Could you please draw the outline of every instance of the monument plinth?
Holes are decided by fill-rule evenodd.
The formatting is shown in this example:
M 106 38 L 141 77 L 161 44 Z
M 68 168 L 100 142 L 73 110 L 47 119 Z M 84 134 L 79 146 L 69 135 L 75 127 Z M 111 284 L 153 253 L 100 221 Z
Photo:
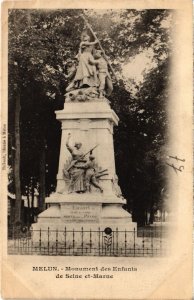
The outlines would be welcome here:
M 119 186 L 115 169 L 115 162 L 113 140 L 113 127 L 118 124 L 119 119 L 115 113 L 110 107 L 107 101 L 100 101 L 97 98 L 96 101 L 84 103 L 64 103 L 64 109 L 56 112 L 57 119 L 62 123 L 62 132 L 59 165 L 57 179 L 57 187 L 56 192 L 52 194 L 46 199 L 46 203 L 50 204 L 49 208 L 38 216 L 38 223 L 33 225 L 33 229 L 46 229 L 49 225 L 49 228 L 61 230 L 65 227 L 73 229 L 87 228 L 94 229 L 109 227 L 113 229 L 118 228 L 121 230 L 132 230 L 137 225 L 132 222 L 130 214 L 121 207 L 127 202 L 123 197 Z M 71 184 L 71 180 L 64 175 L 64 169 L 68 169 L 69 164 L 71 164 L 71 155 L 66 146 L 67 139 L 69 134 L 71 134 L 73 141 L 71 141 L 72 146 L 76 143 L 82 143 L 83 153 L 92 152 L 95 157 L 95 169 L 98 169 L 99 174 L 104 176 L 99 177 L 98 182 L 103 191 L 102 192 L 91 184 L 89 192 L 85 190 L 76 192 L 72 192 L 68 189 Z
M 63 169 L 64 165 L 68 163 L 66 158 L 70 158 L 70 154 L 66 146 L 66 141 L 70 131 L 73 140 L 72 143 L 78 142 L 82 143 L 82 151 L 85 153 L 97 145 L 93 152 L 95 160 L 100 168 L 107 169 L 108 175 L 101 178 L 101 184 L 104 192 L 103 193 L 104 196 L 112 194 L 112 180 L 115 175 L 115 166 L 113 142 L 113 126 L 118 124 L 118 117 L 106 102 L 97 100 L 96 102 L 74 103 L 65 103 L 63 111 L 57 111 L 56 114 L 57 118 L 62 124 L 62 135 L 60 155 L 59 168 L 57 179 L 57 193 L 63 190 L 68 191 L 67 182 L 64 182 Z M 66 183 L 66 189 L 64 186 Z

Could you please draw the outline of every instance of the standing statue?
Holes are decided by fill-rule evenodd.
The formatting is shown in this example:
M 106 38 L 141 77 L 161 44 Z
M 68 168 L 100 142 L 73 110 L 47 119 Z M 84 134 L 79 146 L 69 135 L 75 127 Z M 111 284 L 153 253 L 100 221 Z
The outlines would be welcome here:
M 74 146 L 74 148 L 70 146 L 69 142 L 71 135 L 69 132 L 66 144 L 67 149 L 68 149 L 71 154 L 72 158 L 70 165 L 67 170 L 63 171 L 66 172 L 68 172 L 68 174 L 70 178 L 69 193 L 75 192 L 80 193 L 81 193 L 85 192 L 84 179 L 84 170 L 79 168 L 81 166 L 86 162 L 83 158 L 84 158 L 84 154 L 81 149 L 82 145 L 81 143 L 76 142 Z
M 108 96 L 112 93 L 113 89 L 113 87 L 111 77 L 108 70 L 108 64 L 107 62 L 102 55 L 102 51 L 100 50 L 96 50 L 94 55 L 95 61 L 95 63 L 97 67 L 99 82 L 99 98 L 102 98 L 105 94 Z
M 98 81 L 96 69 L 96 66 L 92 63 L 94 59 L 92 54 L 94 47 L 94 46 L 97 42 L 98 41 L 90 42 L 90 36 L 85 33 L 82 34 L 82 35 L 78 57 L 78 65 L 76 73 L 73 81 L 74 83 L 75 88 L 90 87 L 97 87 L 98 85 Z

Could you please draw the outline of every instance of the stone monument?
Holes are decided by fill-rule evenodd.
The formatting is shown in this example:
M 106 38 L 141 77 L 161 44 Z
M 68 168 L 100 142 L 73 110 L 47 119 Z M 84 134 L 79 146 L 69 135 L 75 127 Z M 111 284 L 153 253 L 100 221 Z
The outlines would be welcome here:
M 90 36 L 84 31 L 81 37 L 80 49 L 77 58 L 77 67 L 75 61 L 68 62 L 66 77 L 71 80 L 66 90 L 64 109 L 56 112 L 56 118 L 61 122 L 62 128 L 61 146 L 58 172 L 57 179 L 57 187 L 56 192 L 50 195 L 45 201 L 51 206 L 38 216 L 38 222 L 33 225 L 33 229 L 40 229 L 45 230 L 49 227 L 52 230 L 82 230 L 103 230 L 106 228 L 113 230 L 133 230 L 137 224 L 132 222 L 131 216 L 123 207 L 126 202 L 122 195 L 115 169 L 115 162 L 113 140 L 113 127 L 117 125 L 119 120 L 117 115 L 111 108 L 110 101 L 106 98 L 112 93 L 113 87 L 106 57 L 99 48 L 99 40 L 90 41 Z

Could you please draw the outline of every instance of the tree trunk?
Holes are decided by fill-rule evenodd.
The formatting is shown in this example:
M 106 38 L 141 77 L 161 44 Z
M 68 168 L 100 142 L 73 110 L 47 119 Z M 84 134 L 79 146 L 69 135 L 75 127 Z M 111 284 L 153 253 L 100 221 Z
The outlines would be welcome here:
M 30 223 L 30 202 L 29 191 L 29 187 L 28 185 L 27 198 L 27 223 L 28 227 Z
M 154 220 L 154 210 L 152 207 L 150 211 L 150 216 L 149 223 L 152 224 L 153 224 Z
M 20 172 L 20 108 L 21 110 L 20 103 L 20 96 L 19 91 L 16 92 L 15 111 L 15 148 L 14 167 L 14 171 L 15 191 L 16 198 L 15 209 L 15 223 L 17 222 L 21 222 L 21 191 Z
M 46 162 L 45 153 L 45 148 L 46 142 L 44 137 L 42 140 L 40 151 L 40 170 L 39 168 L 40 174 L 39 172 L 40 176 L 39 182 L 40 182 L 39 199 L 39 208 L 40 212 L 44 211 L 46 209 L 45 204 L 45 171 L 46 173 L 45 166 Z
M 31 207 L 33 211 L 34 209 L 34 180 L 32 179 L 31 193 Z
M 34 181 L 32 177 L 31 182 L 31 201 L 30 216 L 30 223 L 34 223 Z

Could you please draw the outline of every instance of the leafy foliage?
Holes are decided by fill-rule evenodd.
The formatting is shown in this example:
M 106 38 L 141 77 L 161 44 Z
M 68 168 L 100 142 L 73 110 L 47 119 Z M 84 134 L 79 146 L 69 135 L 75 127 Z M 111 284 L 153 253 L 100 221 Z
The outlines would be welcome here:
M 145 223 L 145 211 L 156 209 L 161 205 L 161 191 L 165 185 L 165 174 L 164 159 L 167 135 L 168 121 L 166 115 L 165 106 L 168 100 L 168 93 L 171 40 L 170 35 L 172 12 L 165 10 L 109 10 L 104 12 L 88 10 L 84 12 L 97 35 L 119 78 L 119 83 L 114 82 L 114 90 L 110 98 L 112 107 L 120 117 L 119 127 L 115 129 L 115 154 L 117 171 L 123 193 L 128 201 L 128 209 L 133 211 L 133 218 L 140 223 Z M 39 168 L 42 150 L 46 152 L 46 195 L 55 189 L 60 143 L 60 126 L 55 117 L 54 111 L 63 107 L 65 89 L 67 84 L 63 74 L 65 70 L 65 63 L 68 58 L 73 58 L 77 55 L 81 33 L 84 27 L 84 22 L 81 16 L 83 10 L 10 10 L 9 19 L 9 122 L 10 144 L 14 145 L 14 129 L 12 121 L 14 117 L 14 89 L 19 88 L 21 97 L 21 171 L 22 193 L 25 194 L 29 187 L 39 188 L 40 179 Z M 123 73 L 123 67 L 127 66 L 141 54 L 149 56 L 149 64 L 145 66 L 140 80 L 134 78 Z M 13 150 L 10 146 L 10 160 L 8 164 L 12 164 Z M 13 186 L 10 182 L 10 190 L 14 191 Z

